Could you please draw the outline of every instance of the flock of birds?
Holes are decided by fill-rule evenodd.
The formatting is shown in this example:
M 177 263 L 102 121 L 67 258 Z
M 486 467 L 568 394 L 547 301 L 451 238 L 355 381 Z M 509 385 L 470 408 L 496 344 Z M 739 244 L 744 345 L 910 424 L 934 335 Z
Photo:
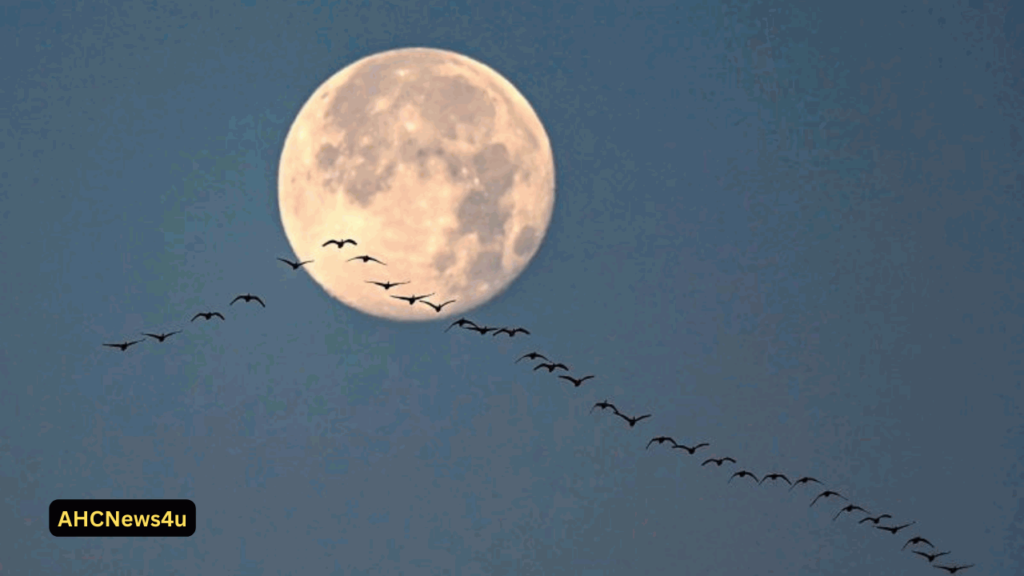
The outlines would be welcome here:
M 811 501 L 809 507 L 813 507 L 820 501 L 835 499 L 849 502 L 847 497 L 836 491 L 826 488 L 823 482 L 813 477 L 803 476 L 793 481 L 785 474 L 773 471 L 760 477 L 745 468 L 732 473 L 727 482 L 747 478 L 759 485 L 769 481 L 773 483 L 781 481 L 789 485 L 789 492 L 800 486 L 816 484 L 824 488 Z M 935 552 L 935 546 L 926 538 L 916 535 L 907 540 L 901 548 L 921 557 L 934 567 L 952 574 L 971 568 L 975 564 L 939 564 L 934 562 L 941 557 L 949 555 L 951 551 Z M 552 361 L 548 356 L 536 351 L 531 351 L 517 358 L 516 364 L 525 360 L 538 362 L 532 371 L 546 370 L 550 374 L 560 370 L 567 374 L 557 374 L 557 378 L 572 384 L 575 389 L 597 376 L 592 374 L 579 377 L 568 374 L 571 370 L 565 363 Z M 848 503 L 836 512 L 831 520 L 836 521 L 843 515 L 858 512 L 863 515 L 858 524 L 870 523 L 875 529 L 895 535 L 915 525 L 916 521 L 890 525 L 881 525 L 884 520 L 893 520 L 890 514 L 875 515 L 859 505 Z M 482 336 L 504 334 L 511 339 L 520 334 L 531 335 L 530 331 L 521 327 L 498 327 L 483 325 L 462 316 L 449 325 L 443 332 L 456 328 L 474 332 Z M 650 413 L 637 416 L 627 415 L 607 399 L 594 404 L 590 412 L 610 410 L 612 415 L 622 419 L 631 430 L 640 422 L 652 417 Z M 652 436 L 645 448 L 670 443 L 671 449 L 682 450 L 692 457 L 698 450 L 711 447 L 710 442 L 702 442 L 691 445 L 679 444 L 672 436 Z M 402 296 L 389 295 L 394 299 L 406 302 L 411 306 L 418 302 L 429 306 L 438 313 L 446 306 L 456 301 L 450 300 L 437 304 L 424 300 L 435 294 Z M 737 460 L 729 456 L 716 458 L 711 456 L 702 462 L 701 467 L 713 465 L 717 468 L 727 463 L 735 465 Z M 238 295 L 230 302 L 229 306 L 241 301 L 245 303 L 254 302 L 265 308 L 267 304 L 258 296 L 247 293 Z M 196 313 L 190 322 L 200 319 L 208 321 L 214 318 L 225 320 L 224 315 L 216 310 Z M 354 239 L 332 239 L 322 244 L 323 249 L 333 245 L 340 250 L 349 244 L 358 246 Z M 104 346 L 126 351 L 132 346 L 143 342 L 145 338 L 117 343 L 105 343 Z M 398 282 L 367 280 L 366 283 L 377 285 L 386 291 L 398 286 L 410 284 L 409 281 Z M 166 333 L 144 332 L 140 334 L 161 343 L 181 330 Z M 346 260 L 387 266 L 384 262 L 370 255 L 360 255 Z M 296 272 L 314 260 L 299 261 L 277 258 Z

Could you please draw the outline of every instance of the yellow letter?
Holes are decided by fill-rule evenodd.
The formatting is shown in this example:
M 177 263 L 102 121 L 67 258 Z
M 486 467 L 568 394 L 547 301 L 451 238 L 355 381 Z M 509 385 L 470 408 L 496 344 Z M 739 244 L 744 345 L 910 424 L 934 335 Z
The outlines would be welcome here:
M 97 510 L 92 512 L 90 516 L 90 521 L 93 527 L 102 527 L 104 522 L 95 520 L 96 515 L 100 515 L 102 520 L 103 515 L 102 511 Z
M 175 526 L 180 527 L 185 527 L 187 522 L 187 515 L 175 515 Z
M 164 514 L 162 523 L 167 526 L 171 526 L 172 524 L 172 515 L 170 511 L 168 511 Z M 155 518 L 153 522 L 157 522 Z
M 60 520 L 58 524 L 58 528 L 62 526 L 66 523 L 69 525 L 73 524 L 71 522 L 67 511 L 63 511 Z
M 131 515 L 126 514 L 122 519 L 122 525 L 125 527 L 131 527 L 133 518 Z
M 106 513 L 106 521 L 108 525 L 112 524 L 116 527 L 119 526 L 119 510 L 112 513 L 108 510 Z
M 135 518 L 136 526 L 143 527 L 148 527 L 149 519 L 149 515 L 136 515 Z
M 74 512 L 74 526 L 77 527 L 80 518 L 84 526 L 88 527 L 88 512 L 83 512 L 80 517 L 77 511 Z

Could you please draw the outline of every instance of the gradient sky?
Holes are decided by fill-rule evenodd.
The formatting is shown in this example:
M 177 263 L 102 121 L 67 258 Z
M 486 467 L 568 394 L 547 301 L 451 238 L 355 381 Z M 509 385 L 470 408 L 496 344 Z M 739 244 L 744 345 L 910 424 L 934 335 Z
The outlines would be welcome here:
M 925 536 L 974 576 L 1024 573 L 1024 421 L 1022 417 L 1024 6 L 1007 1 L 719 2 L 245 2 L 23 2 L 3 8 L 0 30 L 0 265 L 0 574 L 661 575 L 938 574 L 900 546 L 913 534 Z M 482 323 L 526 325 L 533 336 L 499 341 L 429 323 L 403 324 L 368 317 L 331 300 L 305 273 L 293 274 L 273 258 L 292 255 L 276 210 L 277 162 L 289 123 L 312 91 L 335 71 L 371 53 L 411 45 L 455 50 L 495 68 L 521 90 L 546 125 L 557 165 L 557 203 L 548 236 L 534 261 L 506 292 L 469 315 Z M 57 498 L 190 498 L 197 504 L 199 528 L 190 539 L 52 538 L 46 508 Z M 815 489 L 750 484 L 665 447 L 643 450 L 650 436 L 713 444 L 705 455 L 729 455 L 754 472 L 816 476 L 867 509 L 917 524 L 897 537 L 833 516 L 839 504 L 808 506 Z M 533 347 L 598 378 L 577 389 L 512 361 Z M 223 325 L 187 324 L 196 311 L 221 308 L 245 290 L 265 297 L 267 309 L 234 307 Z M 121 354 L 99 345 L 181 326 L 186 333 Z M 626 412 L 655 414 L 634 428 L 589 407 L 607 397 Z

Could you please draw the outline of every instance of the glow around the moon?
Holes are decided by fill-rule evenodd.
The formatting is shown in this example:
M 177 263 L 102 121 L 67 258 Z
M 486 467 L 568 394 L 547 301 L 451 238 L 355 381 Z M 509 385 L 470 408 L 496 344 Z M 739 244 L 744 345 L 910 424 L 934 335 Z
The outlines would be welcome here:
M 324 82 L 303 106 L 286 136 L 279 169 L 279 203 L 283 227 L 297 257 L 316 261 L 305 268 L 328 293 L 348 305 L 375 316 L 406 320 L 429 320 L 451 316 L 480 305 L 506 288 L 522 271 L 538 249 L 549 225 L 554 202 L 554 165 L 549 139 L 536 113 L 513 85 L 487 66 L 453 52 L 412 47 L 376 54 L 351 64 Z M 428 294 L 433 303 L 456 300 L 439 314 L 421 302 L 413 305 L 389 297 Z M 354 238 L 359 246 L 321 247 L 329 238 Z M 367 280 L 412 282 L 386 291 Z M 380 259 L 385 265 L 346 260 L 364 253 Z

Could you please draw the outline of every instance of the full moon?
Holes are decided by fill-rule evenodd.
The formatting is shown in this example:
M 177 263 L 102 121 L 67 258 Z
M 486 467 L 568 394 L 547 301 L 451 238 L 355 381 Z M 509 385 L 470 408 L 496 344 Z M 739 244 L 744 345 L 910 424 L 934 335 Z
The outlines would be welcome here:
M 409 48 L 378 53 L 350 64 L 321 84 L 300 110 L 285 139 L 279 167 L 278 196 L 282 225 L 297 258 L 314 261 L 304 268 L 325 291 L 343 303 L 371 315 L 396 320 L 422 321 L 443 318 L 475 308 L 499 294 L 519 275 L 538 250 L 548 228 L 554 204 L 554 163 L 549 139 L 534 109 L 511 83 L 488 66 L 456 53 L 437 49 Z M 439 313 L 421 301 L 411 304 L 390 296 L 426 295 L 434 305 L 455 299 Z M 359 245 L 322 246 L 327 240 L 354 239 Z M 409 282 L 387 290 L 370 282 Z M 363 255 L 373 256 L 384 264 L 349 259 Z

